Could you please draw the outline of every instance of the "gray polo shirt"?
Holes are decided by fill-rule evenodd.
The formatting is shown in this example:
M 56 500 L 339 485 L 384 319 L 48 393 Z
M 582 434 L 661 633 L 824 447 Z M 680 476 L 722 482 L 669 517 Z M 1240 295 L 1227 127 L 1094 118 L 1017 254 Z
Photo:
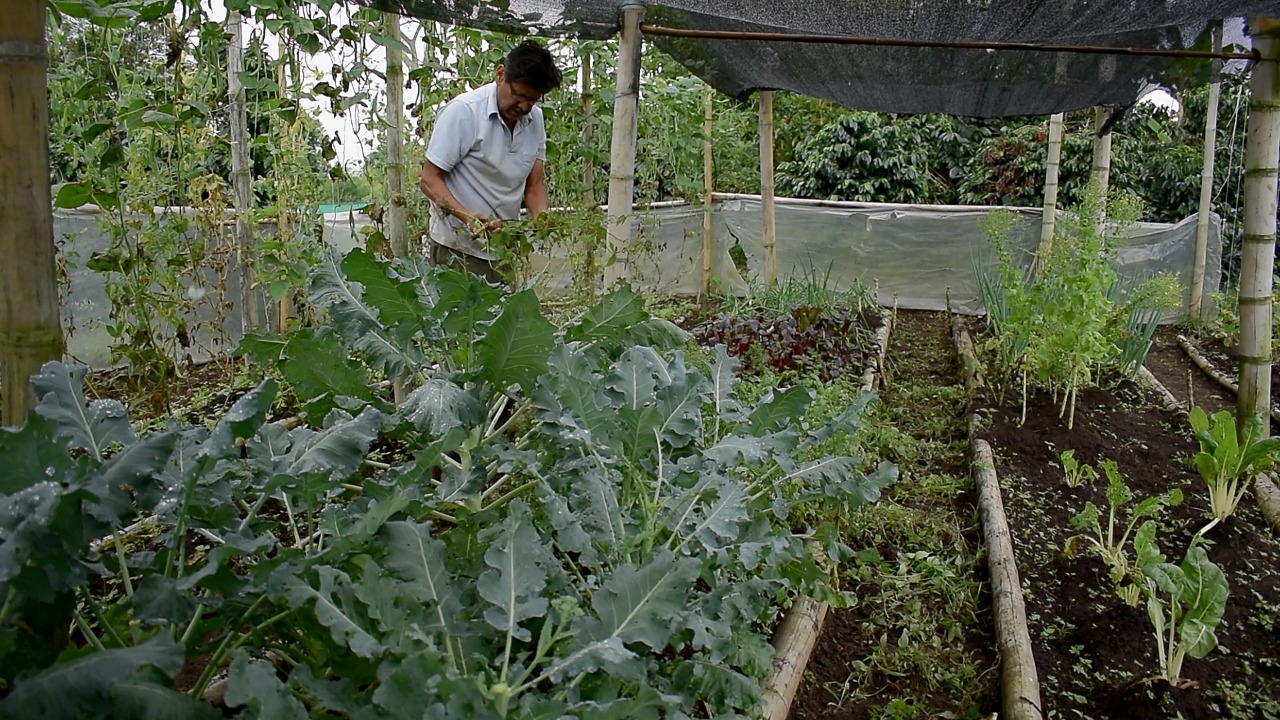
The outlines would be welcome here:
M 448 102 L 438 115 L 427 147 L 426 158 L 445 172 L 445 184 L 467 211 L 504 220 L 518 219 L 528 176 L 536 159 L 545 160 L 546 132 L 541 108 L 537 106 L 528 114 L 517 121 L 513 131 L 508 129 L 498 112 L 496 83 L 492 82 L 457 96 Z M 434 203 L 430 203 L 430 236 L 433 241 L 478 257 L 495 259 L 482 237 L 474 240 L 458 218 L 444 214 Z

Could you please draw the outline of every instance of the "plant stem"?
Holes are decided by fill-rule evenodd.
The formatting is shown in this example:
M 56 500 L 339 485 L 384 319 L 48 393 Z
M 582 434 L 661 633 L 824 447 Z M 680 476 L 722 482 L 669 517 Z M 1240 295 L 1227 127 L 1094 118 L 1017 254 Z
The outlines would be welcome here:
M 126 595 L 128 599 L 132 600 L 134 592 L 133 584 L 127 563 L 127 559 L 122 540 L 118 531 L 112 531 L 113 538 L 118 560 L 120 564 L 122 580 Z
M 74 619 L 76 624 L 91 645 L 98 651 L 105 651 L 105 647 L 101 641 L 91 629 L 81 613 L 79 607 L 73 609 L 74 615 Z
M 122 648 L 127 646 L 111 624 L 107 622 L 104 610 L 90 592 L 84 591 L 84 600 L 93 612 L 96 619 L 103 630 L 111 639 L 115 643 Z
M 185 648 L 188 645 L 198 623 L 202 618 L 205 611 L 205 605 L 202 604 L 197 606 L 192 619 L 181 637 L 181 641 Z
M 0 607 L 0 625 L 2 627 L 16 599 L 17 592 L 15 586 L 9 585 L 8 592 L 3 607 Z
M 482 512 L 490 510 L 501 506 L 517 496 L 520 495 L 536 486 L 541 481 L 536 479 L 515 488 L 498 498 L 488 505 L 482 508 Z
M 364 464 L 370 467 L 381 470 L 389 470 L 392 466 L 389 464 L 365 458 L 363 461 Z
M 196 684 L 192 689 L 190 694 L 195 698 L 200 699 L 225 656 L 232 649 L 230 646 L 234 637 L 239 642 L 248 634 L 237 634 L 233 629 L 225 637 L 214 652 Z M 230 627 L 240 627 L 266 600 L 266 595 L 259 595 L 237 622 Z M 257 629 L 253 628 L 250 632 Z

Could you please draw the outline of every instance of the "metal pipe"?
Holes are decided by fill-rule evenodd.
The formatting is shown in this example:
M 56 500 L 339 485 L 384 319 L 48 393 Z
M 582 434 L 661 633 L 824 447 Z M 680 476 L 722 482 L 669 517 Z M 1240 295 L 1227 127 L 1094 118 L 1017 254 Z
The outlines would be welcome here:
M 877 38 L 799 33 L 706 30 L 673 28 L 642 23 L 641 32 L 648 35 L 685 38 L 778 42 L 905 47 L 920 47 L 989 50 L 1007 50 L 1093 54 L 1148 56 L 1258 61 L 1261 56 L 1256 49 L 1239 53 L 1172 49 L 1069 45 L 1039 43 L 940 41 Z

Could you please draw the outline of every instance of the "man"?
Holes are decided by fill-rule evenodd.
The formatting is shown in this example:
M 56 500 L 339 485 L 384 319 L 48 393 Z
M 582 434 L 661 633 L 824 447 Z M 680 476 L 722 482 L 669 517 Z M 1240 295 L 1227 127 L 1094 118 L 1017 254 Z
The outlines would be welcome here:
M 546 130 L 539 102 L 546 93 L 560 86 L 562 77 L 550 53 L 541 45 L 529 39 L 510 51 L 496 70 L 494 81 L 451 99 L 438 114 L 428 145 L 419 187 L 431 202 L 430 220 L 431 260 L 434 264 L 467 270 L 500 285 L 502 281 L 495 255 L 485 239 L 502 227 L 503 221 L 518 219 L 522 201 L 532 217 L 549 210 L 543 169 L 546 155 Z

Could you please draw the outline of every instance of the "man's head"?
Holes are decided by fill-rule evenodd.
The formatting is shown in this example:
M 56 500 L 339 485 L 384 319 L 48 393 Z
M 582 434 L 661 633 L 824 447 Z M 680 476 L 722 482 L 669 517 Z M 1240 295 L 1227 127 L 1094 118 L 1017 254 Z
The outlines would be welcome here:
M 527 40 L 508 53 L 503 64 L 498 67 L 495 78 L 497 86 L 499 113 L 505 120 L 514 121 L 528 114 L 536 103 L 548 92 L 560 86 L 562 79 L 560 70 L 555 66 L 553 57 L 547 49 L 533 40 Z

